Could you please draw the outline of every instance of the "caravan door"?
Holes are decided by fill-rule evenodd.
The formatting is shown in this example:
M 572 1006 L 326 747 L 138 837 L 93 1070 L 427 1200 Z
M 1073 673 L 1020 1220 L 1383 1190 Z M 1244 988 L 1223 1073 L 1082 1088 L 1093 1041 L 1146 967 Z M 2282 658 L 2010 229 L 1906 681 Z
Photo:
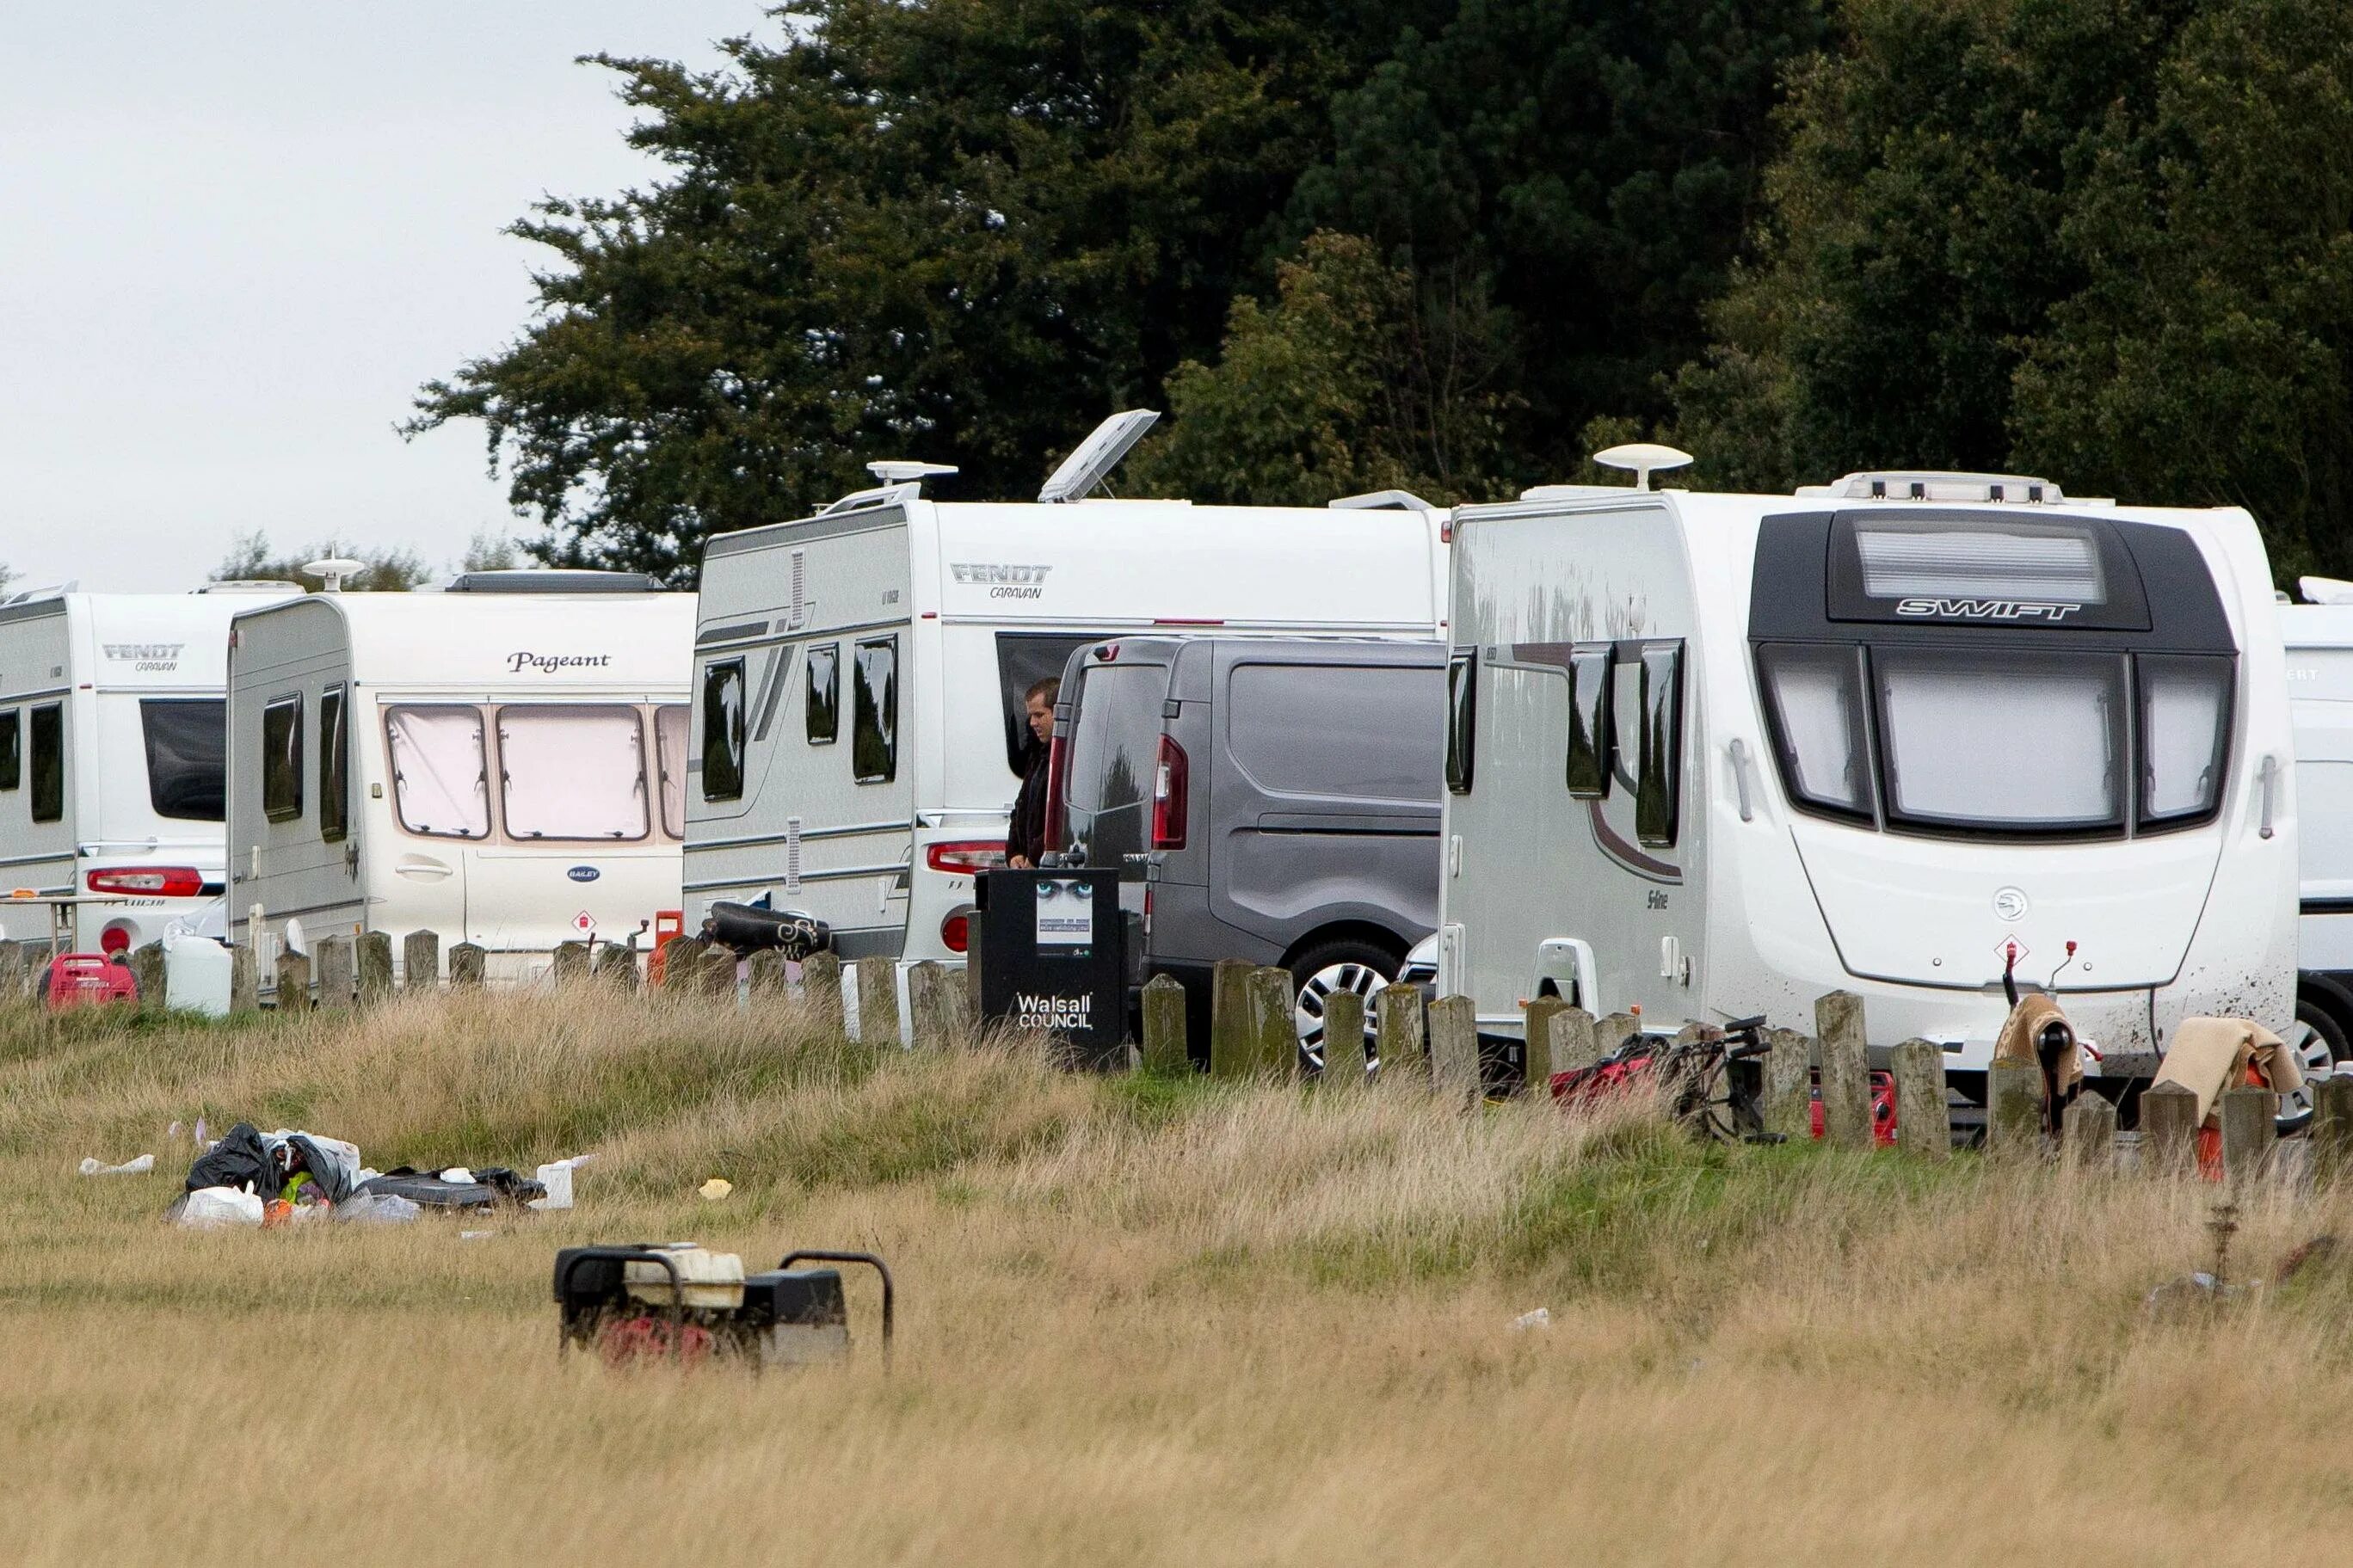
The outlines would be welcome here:
M 486 783 L 482 709 L 471 704 L 396 701 L 384 707 L 381 725 L 391 788 L 390 830 L 382 845 L 369 847 L 374 864 L 382 865 L 383 907 L 370 910 L 369 925 L 401 934 L 423 929 L 441 933 L 444 952 L 459 939 L 477 940 L 467 918 L 468 852 L 489 837 L 490 817 Z

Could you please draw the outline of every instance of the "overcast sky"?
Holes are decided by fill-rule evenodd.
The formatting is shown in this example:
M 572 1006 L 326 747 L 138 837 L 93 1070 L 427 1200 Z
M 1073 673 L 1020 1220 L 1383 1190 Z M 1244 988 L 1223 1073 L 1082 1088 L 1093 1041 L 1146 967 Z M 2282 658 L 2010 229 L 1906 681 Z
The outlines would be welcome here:
M 87 591 L 192 588 L 251 529 L 288 550 L 330 536 L 414 547 L 438 569 L 478 531 L 527 532 L 486 470 L 479 426 L 458 426 L 405 443 L 394 433 L 419 384 L 510 341 L 529 318 L 529 269 L 547 254 L 499 232 L 543 195 L 602 195 L 649 181 L 656 166 L 622 144 L 630 112 L 613 97 L 614 74 L 572 61 L 597 50 L 716 64 L 721 37 L 778 34 L 758 0 L 414 0 L 395 5 L 224 0 L 0 5 L 0 561 L 18 570 L 17 588 L 76 578 Z

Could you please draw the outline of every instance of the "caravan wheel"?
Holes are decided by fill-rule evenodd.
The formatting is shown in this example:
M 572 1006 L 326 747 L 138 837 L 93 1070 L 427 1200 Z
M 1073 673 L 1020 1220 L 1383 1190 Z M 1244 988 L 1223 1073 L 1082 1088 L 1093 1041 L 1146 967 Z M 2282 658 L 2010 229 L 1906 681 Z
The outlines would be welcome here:
M 2299 1133 L 2308 1129 L 2314 1115 L 2313 1083 L 2334 1074 L 2351 1054 L 2346 1034 L 2330 1014 L 2310 1001 L 2299 998 L 2295 1024 L 2284 1037 L 2305 1076 L 2306 1087 L 2281 1099 L 2276 1124 L 2282 1137 Z
M 1291 966 L 1297 990 L 1294 1018 L 1303 1057 L 1320 1071 L 1326 1002 L 1337 991 L 1347 990 L 1365 999 L 1367 1049 L 1370 1053 L 1375 1032 L 1374 994 L 1392 980 L 1401 965 L 1398 956 L 1363 940 L 1341 939 L 1318 944 L 1306 952 Z

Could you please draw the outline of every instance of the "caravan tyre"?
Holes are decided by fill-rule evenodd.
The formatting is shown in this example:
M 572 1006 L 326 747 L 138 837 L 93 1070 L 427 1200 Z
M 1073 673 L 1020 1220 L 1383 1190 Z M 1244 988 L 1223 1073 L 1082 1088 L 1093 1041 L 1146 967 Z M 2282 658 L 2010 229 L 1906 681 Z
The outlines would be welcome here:
M 1337 990 L 1352 990 L 1365 999 L 1368 1046 L 1375 1015 L 1373 994 L 1394 979 L 1403 965 L 1400 954 L 1362 938 L 1339 938 L 1317 942 L 1299 954 L 1289 966 L 1296 988 L 1295 1021 L 1304 1058 L 1321 1069 L 1324 1008 L 1328 998 Z
M 2310 999 L 2299 997 L 2294 1024 L 2285 1039 L 2306 1079 L 2306 1088 L 2281 1099 L 2276 1122 L 2280 1136 L 2292 1136 L 2308 1130 L 2315 1111 L 2311 1081 L 2345 1069 L 2348 1056 L 2353 1056 L 2344 1029 L 2331 1014 Z

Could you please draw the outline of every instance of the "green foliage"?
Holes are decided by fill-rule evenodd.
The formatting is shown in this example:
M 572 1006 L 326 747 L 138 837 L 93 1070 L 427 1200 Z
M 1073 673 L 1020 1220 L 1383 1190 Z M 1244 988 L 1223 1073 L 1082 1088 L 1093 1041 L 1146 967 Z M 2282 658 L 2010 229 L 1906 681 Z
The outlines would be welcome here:
M 337 558 L 364 562 L 365 569 L 343 579 L 343 587 L 349 591 L 406 592 L 425 582 L 430 574 L 421 556 L 412 550 L 391 547 L 363 547 L 333 537 L 282 557 L 273 554 L 265 532 L 259 531 L 237 536 L 228 553 L 210 576 L 215 582 L 259 580 L 299 583 L 311 591 L 322 587 L 324 579 L 303 569 L 308 562 Z

